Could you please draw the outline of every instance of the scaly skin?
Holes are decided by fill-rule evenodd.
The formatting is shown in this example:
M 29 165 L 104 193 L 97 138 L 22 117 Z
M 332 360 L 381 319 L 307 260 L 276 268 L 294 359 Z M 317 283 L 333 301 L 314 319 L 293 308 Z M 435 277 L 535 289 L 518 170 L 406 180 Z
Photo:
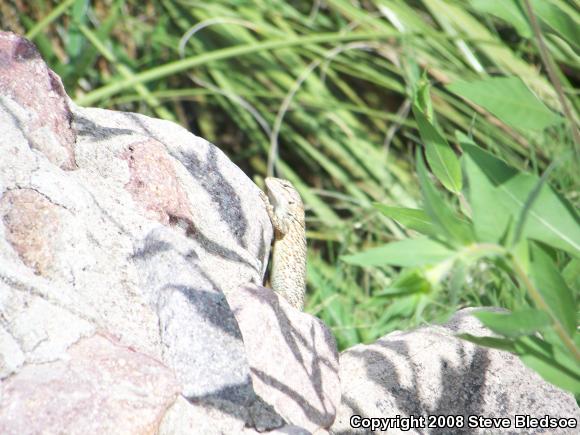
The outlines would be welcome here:
M 273 247 L 272 266 L 270 279 L 273 290 L 281 295 L 293 306 L 299 310 L 303 309 L 306 284 L 306 246 L 304 206 L 299 194 L 290 182 L 283 179 L 269 177 L 265 180 L 267 191 L 267 196 L 262 193 L 262 197 L 264 201 L 271 221 L 275 231 L 275 238 Z

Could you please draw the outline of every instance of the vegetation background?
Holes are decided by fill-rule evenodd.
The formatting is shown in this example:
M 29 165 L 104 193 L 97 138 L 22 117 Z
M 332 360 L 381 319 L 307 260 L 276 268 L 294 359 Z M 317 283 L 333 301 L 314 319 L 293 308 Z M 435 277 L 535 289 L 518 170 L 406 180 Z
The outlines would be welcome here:
M 580 342 L 577 326 L 580 280 L 579 197 L 578 82 L 580 75 L 580 17 L 578 0 L 211 0 L 95 0 L 13 0 L 0 2 L 0 26 L 31 38 L 53 70 L 60 75 L 70 96 L 79 104 L 136 112 L 175 121 L 217 145 L 258 184 L 271 171 L 295 183 L 306 203 L 309 251 L 307 311 L 322 318 L 333 330 L 341 349 L 363 342 L 370 342 L 391 331 L 442 320 L 461 306 L 501 306 L 522 314 L 501 327 L 495 319 L 485 319 L 506 341 L 486 342 L 526 356 L 532 351 L 516 347 L 542 330 L 542 350 L 526 362 L 553 382 L 580 393 Z M 506 188 L 491 175 L 497 160 L 484 160 L 491 154 L 515 169 L 498 169 L 526 187 Z M 424 254 L 434 246 L 413 244 L 422 232 L 436 248 L 436 256 Z M 520 201 L 512 207 L 502 201 L 502 192 Z M 476 177 L 475 167 L 486 173 L 490 186 Z M 505 221 L 484 222 L 487 216 L 504 216 Z M 533 232 L 536 220 L 547 227 Z M 423 154 L 433 174 L 426 172 Z

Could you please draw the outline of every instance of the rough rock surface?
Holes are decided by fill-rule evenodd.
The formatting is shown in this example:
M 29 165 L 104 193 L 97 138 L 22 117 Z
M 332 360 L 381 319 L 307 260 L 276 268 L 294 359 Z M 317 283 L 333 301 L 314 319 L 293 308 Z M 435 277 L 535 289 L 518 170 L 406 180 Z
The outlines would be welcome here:
M 424 429 L 405 431 L 398 429 L 389 429 L 388 434 L 463 433 L 578 433 L 576 429 L 515 429 L 513 423 L 514 415 L 530 415 L 538 418 L 548 416 L 580 419 L 580 412 L 573 397 L 546 382 L 537 374 L 523 365 L 517 357 L 509 353 L 480 347 L 455 337 L 458 333 L 468 333 L 478 336 L 492 335 L 472 314 L 473 309 L 460 310 L 446 325 L 426 327 L 407 332 L 396 332 L 389 334 L 370 345 L 358 345 L 342 353 L 340 357 L 340 373 L 342 393 L 342 402 L 335 422 L 331 429 L 333 434 L 370 433 L 370 431 L 354 431 L 349 424 L 351 416 L 396 418 L 396 416 L 461 415 L 466 418 L 470 415 L 479 415 L 485 417 L 507 417 L 512 419 L 512 429 Z
M 255 386 L 242 334 L 227 298 L 231 296 L 238 307 L 244 303 L 236 293 L 252 283 L 262 283 L 273 231 L 256 186 L 216 147 L 175 124 L 135 114 L 77 107 L 68 99 L 57 76 L 45 66 L 33 44 L 14 34 L 0 33 L 0 433 L 60 433 L 55 424 L 61 418 L 66 433 L 112 433 L 111 427 L 124 433 L 203 434 L 255 433 L 269 430 L 275 433 L 301 434 L 309 432 L 292 421 L 306 422 L 295 410 L 283 418 L 276 412 L 278 396 L 264 397 L 262 385 Z M 314 424 L 329 426 L 333 421 L 337 387 L 324 376 L 323 392 L 318 373 L 311 370 L 312 388 L 304 376 L 286 379 L 278 388 L 305 394 L 315 410 L 326 411 Z M 308 315 L 295 313 L 313 331 L 303 346 L 314 346 L 308 339 L 327 340 L 330 333 Z M 327 363 L 304 351 L 305 359 L 314 366 Z M 267 331 L 270 343 L 280 339 L 280 331 Z M 278 296 L 271 293 L 267 303 L 278 306 Z M 337 351 L 325 348 L 324 359 Z M 256 307 L 256 321 L 265 307 Z M 263 327 L 253 331 L 264 338 Z M 337 357 L 331 363 L 336 373 Z M 288 349 L 288 360 L 296 356 Z
M 176 399 L 179 389 L 173 373 L 159 361 L 121 346 L 102 336 L 97 335 L 84 339 L 69 348 L 66 359 L 42 364 L 29 364 L 18 373 L 3 382 L 0 400 L 0 434 L 55 433 L 80 434 L 115 433 L 154 434 L 166 410 Z
M 254 388 L 260 396 L 265 398 L 286 421 L 314 432 L 321 428 L 329 427 L 333 423 L 340 400 L 340 382 L 338 376 L 338 357 L 334 338 L 321 321 L 309 315 L 293 309 L 285 299 L 277 297 L 270 289 L 258 286 L 246 286 L 231 294 L 228 299 L 240 327 L 249 361 Z

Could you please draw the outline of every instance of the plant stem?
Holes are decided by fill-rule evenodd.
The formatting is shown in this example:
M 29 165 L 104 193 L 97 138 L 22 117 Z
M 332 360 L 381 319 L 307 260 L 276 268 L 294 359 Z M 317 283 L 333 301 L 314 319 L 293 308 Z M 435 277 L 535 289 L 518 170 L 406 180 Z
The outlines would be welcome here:
M 548 305 L 539 291 L 532 282 L 523 269 L 518 260 L 514 257 L 510 255 L 513 268 L 516 274 L 525 287 L 528 293 L 536 306 L 550 315 L 554 324 L 554 328 L 557 334 L 568 349 L 578 362 L 580 359 L 580 351 L 577 349 L 573 340 L 567 333 L 559 320 L 553 313 L 551 309 Z

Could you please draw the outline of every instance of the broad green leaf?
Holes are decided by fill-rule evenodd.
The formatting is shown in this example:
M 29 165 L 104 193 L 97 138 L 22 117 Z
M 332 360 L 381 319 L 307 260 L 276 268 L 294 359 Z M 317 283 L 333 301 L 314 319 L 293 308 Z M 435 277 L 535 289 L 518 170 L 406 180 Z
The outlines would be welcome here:
M 448 240 L 460 245 L 468 244 L 474 240 L 471 225 L 467 222 L 456 217 L 452 209 L 447 206 L 430 181 L 420 152 L 417 152 L 417 168 L 425 209 L 431 220 L 440 229 L 442 233 Z
M 580 256 L 580 220 L 571 205 L 557 194 L 550 187 L 545 185 L 540 191 L 538 196 L 528 213 L 522 236 L 538 240 L 559 249 L 562 249 L 576 256 Z M 490 207 L 490 213 L 507 215 L 514 221 L 519 218 L 522 209 L 529 195 L 537 184 L 538 177 L 525 173 L 520 173 L 492 155 L 475 146 L 464 143 L 463 147 L 465 152 L 481 172 L 495 188 L 493 208 Z M 485 217 L 482 203 L 480 213 L 475 220 L 480 219 L 479 228 L 484 227 L 493 236 L 493 231 L 489 231 L 494 221 L 499 225 L 505 225 L 505 217 Z M 478 192 L 481 186 L 470 183 L 470 188 L 474 187 Z M 481 178 L 475 182 L 486 182 Z
M 570 204 L 560 197 L 548 186 L 543 186 L 538 197 L 529 211 L 522 234 L 522 236 L 538 240 L 557 248 L 565 250 L 574 255 L 580 255 L 580 225 L 578 217 Z M 498 198 L 506 208 L 512 207 L 512 211 L 517 211 L 515 218 L 519 217 L 522 208 L 529 195 L 537 184 L 538 177 L 523 173 L 502 185 L 500 189 L 501 193 Z
M 469 153 L 465 152 L 462 157 L 462 161 L 468 182 L 468 196 L 472 212 L 472 219 L 475 231 L 478 241 L 498 243 L 504 237 L 509 223 L 512 218 L 509 210 L 505 210 L 502 204 L 497 203 L 497 190 L 479 166 L 474 162 Z M 456 136 L 463 150 L 468 145 L 475 146 L 474 142 L 469 138 L 460 132 L 456 132 Z
M 363 266 L 381 266 L 388 265 L 406 267 L 414 267 L 438 263 L 446 260 L 453 256 L 455 253 L 443 245 L 428 238 L 419 238 L 415 239 L 410 239 L 394 242 L 356 254 L 341 257 L 342 260 L 348 263 Z
M 513 341 L 508 339 L 485 336 L 483 337 L 478 336 L 474 336 L 470 334 L 463 333 L 456 335 L 460 338 L 471 342 L 478 345 L 506 351 L 511 352 L 515 352 Z
M 430 218 L 423 210 L 417 209 L 394 207 L 387 206 L 375 202 L 374 207 L 378 209 L 384 215 L 399 222 L 402 225 L 408 228 L 419 232 L 426 235 L 437 235 L 437 227 L 432 223 Z
M 533 281 L 556 321 L 562 324 L 567 333 L 571 336 L 574 334 L 576 327 L 576 311 L 574 299 L 572 293 L 547 253 L 536 245 L 532 244 L 531 247 L 532 264 L 531 271 Z
M 456 82 L 446 86 L 448 90 L 484 108 L 510 126 L 523 131 L 532 130 L 537 131 L 562 122 L 563 118 L 546 107 L 530 90 L 519 77 L 495 77 L 469 82 Z
M 428 120 L 426 116 L 417 105 L 413 105 L 413 113 L 418 126 L 420 135 L 425 147 L 425 151 L 428 162 L 434 174 L 446 189 L 454 193 L 460 193 L 462 185 L 461 170 L 458 158 L 455 153 L 445 139 Z
M 555 5 L 549 1 L 543 0 L 532 0 L 532 6 L 535 13 L 549 27 L 558 34 L 571 45 L 580 48 L 580 23 L 577 21 L 578 17 L 576 14 L 576 21 L 570 16 Z
M 515 0 L 471 0 L 471 5 L 479 11 L 491 14 L 501 19 L 514 27 L 521 36 L 526 38 L 530 37 L 532 33 L 526 18 L 522 11 L 519 7 Z
M 513 344 L 516 352 L 524 364 L 533 369 L 546 380 L 561 388 L 572 392 L 576 394 L 580 392 L 580 365 L 571 357 L 560 350 L 559 347 L 546 342 L 535 336 L 527 336 L 519 339 Z
M 387 295 L 392 296 L 404 295 L 418 293 L 429 293 L 432 287 L 429 281 L 425 277 L 421 270 L 415 269 L 406 269 L 400 274 L 392 285 L 388 288 L 374 294 L 374 296 L 383 296 Z
M 474 314 L 484 325 L 493 331 L 504 336 L 512 338 L 518 337 L 522 335 L 529 335 L 549 326 L 551 323 L 551 319 L 545 312 L 535 309 L 524 309 L 508 313 L 484 311 L 479 311 Z

